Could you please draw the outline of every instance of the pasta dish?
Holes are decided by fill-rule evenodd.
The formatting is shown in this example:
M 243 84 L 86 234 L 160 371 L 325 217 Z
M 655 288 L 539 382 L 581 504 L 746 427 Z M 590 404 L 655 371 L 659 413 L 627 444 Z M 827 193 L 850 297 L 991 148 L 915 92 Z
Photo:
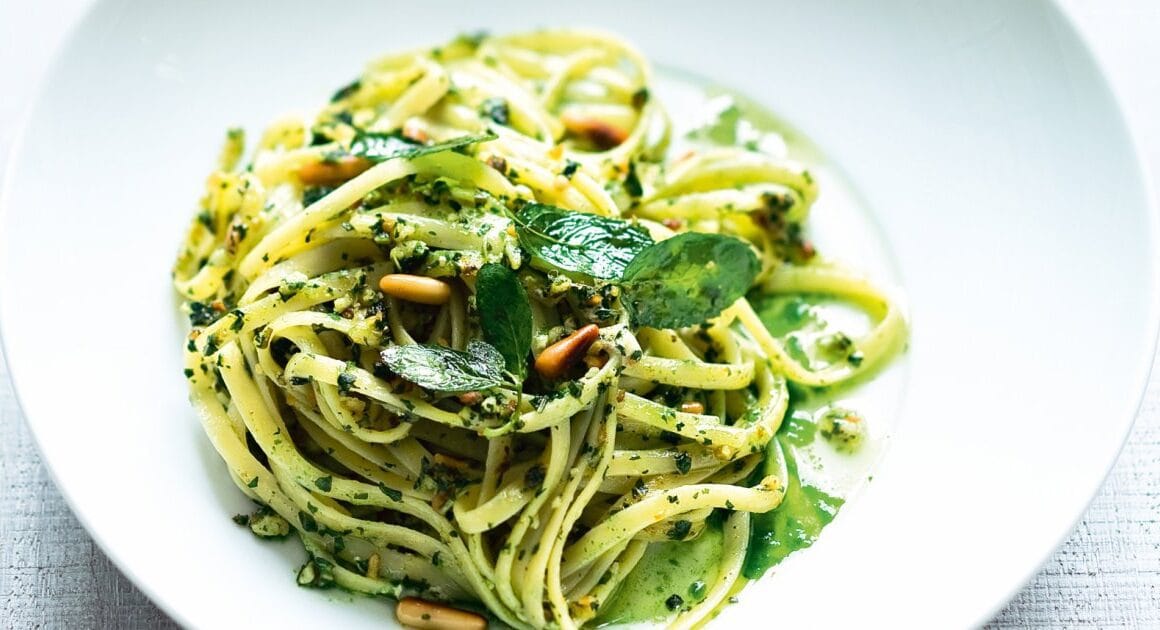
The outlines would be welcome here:
M 786 522 L 803 531 L 827 524 L 841 502 L 799 480 L 794 449 L 816 438 L 834 452 L 854 452 L 865 443 L 866 419 L 843 407 L 795 415 L 795 401 L 872 377 L 906 342 L 906 319 L 887 293 L 820 255 L 807 237 L 806 217 L 821 189 L 810 169 L 737 132 L 723 142 L 712 133 L 676 135 L 652 84 L 650 66 L 632 46 L 610 35 L 568 29 L 499 36 L 462 36 L 444 45 L 377 58 L 314 116 L 288 116 L 271 124 L 249 148 L 242 130 L 231 130 L 179 253 L 172 277 L 192 326 L 183 363 L 196 413 L 238 487 L 258 508 L 235 519 L 261 537 L 297 536 L 308 554 L 297 583 L 398 599 L 398 619 L 412 627 L 479 628 L 490 617 L 515 628 L 576 627 L 618 622 L 616 598 L 652 598 L 642 620 L 684 629 L 706 623 L 746 582 L 813 538 L 785 539 Z M 665 549 L 704 560 L 677 589 L 654 581 Z M 840 331 L 818 315 L 818 300 L 853 307 L 870 322 L 859 334 Z

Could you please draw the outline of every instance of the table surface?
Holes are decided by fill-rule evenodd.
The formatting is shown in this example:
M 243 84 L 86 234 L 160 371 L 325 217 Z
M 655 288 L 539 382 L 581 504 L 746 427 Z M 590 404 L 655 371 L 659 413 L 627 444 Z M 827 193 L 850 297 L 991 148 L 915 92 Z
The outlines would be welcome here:
M 1160 357 L 1158 353 L 1135 427 L 1106 483 L 1071 536 L 1024 589 L 988 625 L 997 628 L 1100 626 L 1104 627 L 1160 627 L 1160 455 Z M 0 628 L 61 627 L 171 627 L 175 625 L 118 571 L 91 539 L 66 506 L 43 465 L 16 402 L 5 364 L 0 356 Z M 1160 2 L 1149 0 L 1060 0 L 1096 53 L 1121 98 L 1156 182 L 1160 182 L 1160 81 L 1154 71 L 1160 56 Z M 0 113 L 0 168 L 32 88 L 54 51 L 90 0 L 63 0 L 50 12 L 42 4 L 0 0 Z

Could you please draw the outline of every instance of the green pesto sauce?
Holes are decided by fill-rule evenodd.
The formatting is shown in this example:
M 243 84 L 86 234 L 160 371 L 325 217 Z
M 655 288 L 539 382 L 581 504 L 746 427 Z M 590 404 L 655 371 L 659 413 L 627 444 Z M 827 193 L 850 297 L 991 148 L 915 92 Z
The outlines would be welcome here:
M 806 447 L 813 443 L 817 435 L 818 428 L 810 413 L 802 410 L 791 410 L 787 415 L 779 431 L 779 437 L 784 444 L 800 447 Z
M 812 360 L 803 341 L 803 333 L 819 332 L 826 328 L 826 323 L 821 317 L 809 295 L 774 295 L 752 290 L 747 297 L 761 320 L 773 336 L 782 339 L 787 354 L 795 361 L 804 366 L 811 366 Z
M 680 596 L 686 608 L 703 598 L 707 590 L 704 585 L 713 584 L 717 577 L 724 534 L 720 527 L 709 524 L 696 539 L 690 541 L 655 543 L 651 544 L 640 561 L 624 581 L 610 600 L 600 608 L 597 622 L 601 625 L 640 623 L 662 623 L 676 615 L 678 610 L 669 610 L 666 601 L 674 594 Z
M 817 488 L 801 482 L 798 472 L 795 449 L 807 434 L 802 429 L 808 425 L 810 442 L 816 434 L 816 425 L 795 420 L 796 414 L 784 423 L 776 439 L 781 443 L 786 459 L 789 480 L 786 495 L 779 507 L 769 513 L 751 515 L 750 541 L 742 572 L 745 578 L 755 579 L 796 551 L 809 547 L 816 541 L 822 529 L 832 521 L 844 501 Z M 767 451 L 766 467 L 770 467 L 771 453 L 775 448 L 772 442 Z
M 830 482 L 824 468 L 838 462 L 818 438 L 818 427 L 812 418 L 843 391 L 836 389 L 811 389 L 791 386 L 791 404 L 775 439 L 785 455 L 788 480 L 786 496 L 780 506 L 767 514 L 751 514 L 750 540 L 742 571 L 744 577 L 755 580 L 794 553 L 811 546 L 843 505 L 844 500 L 813 484 Z M 686 608 L 701 600 L 718 575 L 723 535 L 719 527 L 710 526 L 694 541 L 651 543 L 640 561 L 609 600 L 602 605 L 596 619 L 599 626 L 664 624 L 680 612 L 667 608 L 666 601 L 679 594 Z M 802 160 L 821 164 L 826 159 L 807 138 L 757 103 L 723 88 L 710 88 L 699 93 L 676 91 L 668 100 L 677 120 L 683 113 L 702 111 L 710 98 L 728 96 L 712 123 L 679 132 L 674 141 L 674 155 L 689 145 L 741 146 L 752 150 L 764 149 L 766 133 L 781 136 L 789 153 Z M 822 336 L 835 332 L 857 333 L 833 312 L 834 297 L 820 294 L 767 294 L 755 289 L 746 297 L 772 335 L 782 342 L 792 358 L 808 368 L 827 363 L 829 358 L 818 353 L 817 342 Z M 769 456 L 750 481 L 754 482 L 778 466 Z M 848 485 L 840 485 L 826 489 L 844 493 Z M 719 522 L 722 509 L 709 522 Z
M 774 337 L 783 337 L 807 329 L 817 329 L 824 326 L 813 305 L 806 295 L 780 295 L 768 294 L 753 290 L 747 297 L 762 322 Z

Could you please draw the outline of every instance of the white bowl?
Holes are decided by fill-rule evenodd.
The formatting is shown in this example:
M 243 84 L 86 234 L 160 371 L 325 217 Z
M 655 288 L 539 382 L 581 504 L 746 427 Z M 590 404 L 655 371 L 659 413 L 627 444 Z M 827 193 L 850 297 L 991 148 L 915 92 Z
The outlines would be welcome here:
M 195 627 L 231 627 L 252 619 L 271 626 L 376 627 L 393 620 L 384 603 L 298 589 L 292 577 L 302 553 L 294 544 L 260 544 L 227 518 L 245 507 L 187 405 L 178 356 L 182 327 L 167 278 L 171 257 L 225 127 L 240 123 L 252 129 L 287 110 L 312 110 L 375 54 L 436 42 L 466 30 L 515 31 L 539 25 L 596 25 L 625 34 L 657 62 L 707 76 L 752 95 L 803 129 L 841 166 L 869 203 L 895 258 L 913 317 L 909 380 L 894 442 L 874 480 L 800 560 L 746 590 L 717 623 L 775 622 L 784 627 L 959 627 L 983 622 L 1023 583 L 1074 524 L 1115 458 L 1134 416 L 1152 355 L 1157 319 L 1157 219 L 1142 170 L 1116 104 L 1090 55 L 1060 13 L 1046 2 L 733 2 L 658 4 L 599 1 L 553 6 L 536 3 L 258 3 L 169 3 L 106 0 L 89 13 L 55 64 L 10 163 L 5 190 L 0 320 L 15 387 L 45 460 L 77 515 L 119 567 L 176 620 Z

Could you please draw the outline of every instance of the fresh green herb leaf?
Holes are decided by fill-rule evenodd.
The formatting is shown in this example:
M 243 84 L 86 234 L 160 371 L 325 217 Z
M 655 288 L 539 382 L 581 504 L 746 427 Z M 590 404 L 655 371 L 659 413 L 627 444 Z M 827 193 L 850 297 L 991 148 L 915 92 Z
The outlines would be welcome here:
M 406 156 L 410 152 L 415 150 L 421 146 L 404 138 L 398 133 L 387 133 L 365 132 L 359 131 L 354 138 L 349 150 L 352 155 L 363 157 L 375 161 L 383 161 L 394 158 Z
M 482 374 L 491 379 L 499 381 L 504 381 L 503 370 L 505 363 L 503 355 L 492 345 L 486 342 L 478 340 L 474 340 L 469 342 L 466 348 L 466 353 L 471 358 Z
M 430 154 L 459 149 L 472 144 L 494 140 L 497 136 L 491 133 L 469 135 L 430 145 L 421 145 L 410 142 L 397 133 L 382 133 L 359 131 L 350 145 L 349 154 L 365 158 L 374 162 L 381 162 L 396 158 L 411 159 Z
M 332 477 L 328 475 L 329 476 L 320 477 L 314 480 L 315 486 L 320 490 L 327 492 L 331 491 L 332 483 Z
M 759 261 L 748 245 L 734 238 L 717 234 L 683 233 L 653 245 L 638 254 L 625 269 L 622 280 L 625 295 L 624 300 L 630 309 L 637 325 L 658 328 L 678 328 L 702 323 L 716 316 L 746 293 L 760 270 Z
M 635 256 L 654 243 L 644 227 L 621 220 L 587 213 L 570 211 L 544 204 L 533 203 L 526 206 L 514 217 L 520 244 L 531 253 L 533 266 L 546 270 L 555 270 L 600 279 L 618 279 Z
M 441 346 L 416 344 L 401 346 L 392 346 L 382 351 L 381 358 L 393 372 L 407 380 L 427 389 L 446 392 L 460 392 L 490 389 L 503 384 L 502 373 L 504 362 L 502 355 L 493 347 L 485 342 L 475 340 L 470 343 L 466 353 Z
M 476 287 L 476 300 L 484 339 L 502 355 L 506 370 L 522 379 L 526 376 L 528 354 L 530 353 L 533 333 L 533 321 L 529 298 L 523 286 L 514 272 L 502 264 L 489 263 L 482 266 L 478 273 Z

